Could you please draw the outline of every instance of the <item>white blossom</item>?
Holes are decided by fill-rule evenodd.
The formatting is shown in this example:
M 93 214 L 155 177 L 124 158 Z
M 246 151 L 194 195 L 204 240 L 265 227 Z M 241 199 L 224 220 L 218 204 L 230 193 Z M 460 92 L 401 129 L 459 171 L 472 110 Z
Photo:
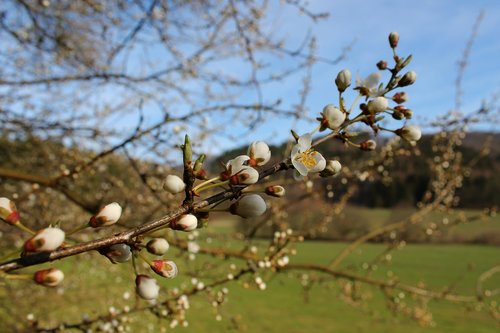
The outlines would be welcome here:
M 13 201 L 5 197 L 1 197 L 0 200 L 0 219 L 1 219 L 11 224 L 16 224 L 19 220 L 19 214 Z
M 346 113 L 343 112 L 332 104 L 327 104 L 323 109 L 323 113 L 322 111 L 324 125 L 329 128 L 333 130 L 335 130 L 339 128 L 344 122 L 346 118 Z
M 381 72 L 375 72 L 363 79 L 357 76 L 356 81 L 356 87 L 367 96 L 374 97 L 382 96 L 385 92 L 384 88 L 379 86 L 379 82 L 381 78 Z
M 388 107 L 388 100 L 384 97 L 376 97 L 376 98 L 368 102 L 367 107 L 369 112 L 374 113 L 372 114 L 379 113 L 385 111 Z
M 270 160 L 271 156 L 271 152 L 268 145 L 263 141 L 255 141 L 250 145 L 248 149 L 249 163 L 250 166 L 262 166 L 266 164 Z
M 241 184 L 246 185 L 254 184 L 259 180 L 259 175 L 258 171 L 248 165 L 251 161 L 250 157 L 246 155 L 241 155 L 231 160 L 225 165 L 229 173 L 226 176 L 234 186 L 235 185 Z
M 177 221 L 172 223 L 171 228 L 177 230 L 185 231 L 187 232 L 195 230 L 197 228 L 198 222 L 197 217 L 191 214 L 186 214 L 181 217 Z
M 165 254 L 168 250 L 169 248 L 169 244 L 167 240 L 163 238 L 153 238 L 147 243 L 146 247 L 149 253 L 156 255 L 161 255 Z
M 413 142 L 418 141 L 421 137 L 421 131 L 420 127 L 413 125 L 408 125 L 410 126 L 405 126 L 397 130 L 396 129 L 396 133 L 404 139 L 408 141 Z
M 298 173 L 302 176 L 306 176 L 309 172 L 313 173 L 322 171 L 326 165 L 326 161 L 322 155 L 318 152 L 313 150 L 311 147 L 312 139 L 312 135 L 308 133 L 299 137 L 298 142 L 293 148 L 291 154 L 291 160 L 293 165 Z
M 94 228 L 105 226 L 109 226 L 114 224 L 118 221 L 121 216 L 122 210 L 121 206 L 118 203 L 114 202 L 107 205 L 102 208 L 96 215 L 90 218 L 89 225 Z
M 165 180 L 163 184 L 163 189 L 172 194 L 176 194 L 181 192 L 185 190 L 186 185 L 181 178 L 175 175 L 168 175 Z
M 155 299 L 158 297 L 160 288 L 158 285 L 156 280 L 146 275 L 137 275 L 136 280 L 136 291 L 139 296 L 144 299 L 149 300 Z
M 248 218 L 255 217 L 262 215 L 267 210 L 267 206 L 263 198 L 256 194 L 250 194 L 244 196 L 236 202 L 231 205 L 230 210 L 232 214 L 238 215 L 244 218 Z
M 35 272 L 34 277 L 34 281 L 39 284 L 50 287 L 54 287 L 61 283 L 62 282 L 64 278 L 64 274 L 61 270 L 54 268 L 49 268 L 51 269 L 46 269 Z
M 24 247 L 25 252 L 50 252 L 55 250 L 62 245 L 65 239 L 65 233 L 61 229 L 52 227 L 48 227 L 39 231 L 31 238 L 25 242 Z

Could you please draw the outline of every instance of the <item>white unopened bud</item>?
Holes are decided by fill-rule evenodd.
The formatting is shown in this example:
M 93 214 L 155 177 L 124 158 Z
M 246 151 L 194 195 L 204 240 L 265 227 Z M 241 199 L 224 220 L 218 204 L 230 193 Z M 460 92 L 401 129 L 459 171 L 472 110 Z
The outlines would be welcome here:
M 35 272 L 34 277 L 34 281 L 39 284 L 42 285 L 50 287 L 54 287 L 61 283 L 63 281 L 64 277 L 64 273 L 58 269 L 54 268 L 49 268 L 51 269 L 46 269 Z
M 255 217 L 262 215 L 266 211 L 267 207 L 265 202 L 263 198 L 256 194 L 251 194 L 249 195 L 244 195 L 241 199 L 234 203 L 230 207 L 230 212 L 233 214 L 238 215 L 244 218 L 248 218 Z
M 165 180 L 162 188 L 172 194 L 176 194 L 181 192 L 185 190 L 186 185 L 185 184 L 181 178 L 175 175 L 168 175 Z
M 19 214 L 15 205 L 14 202 L 9 199 L 5 197 L 1 197 L 0 200 L 0 219 L 5 221 L 8 223 L 12 224 L 16 224 L 19 220 Z
M 231 184 L 236 185 L 250 185 L 254 184 L 258 181 L 259 177 L 259 174 L 257 170 L 249 166 L 243 166 L 238 172 L 230 177 L 230 180 Z
M 351 82 L 351 72 L 347 69 L 343 69 L 345 70 L 340 71 L 337 76 L 335 80 L 336 85 L 339 91 L 339 92 L 343 92 L 350 86 Z
M 283 197 L 285 194 L 285 188 L 279 185 L 272 185 L 274 186 L 269 186 L 265 189 L 265 193 L 271 196 L 278 197 Z
M 130 260 L 132 256 L 132 254 L 130 246 L 126 244 L 115 244 L 108 247 L 99 250 L 99 253 L 107 257 L 113 264 L 126 262 Z
M 255 141 L 249 146 L 248 151 L 248 156 L 250 157 L 249 164 L 251 166 L 262 166 L 264 165 L 270 160 L 271 156 L 271 152 L 268 145 L 265 142 L 261 141 Z
M 323 130 L 323 127 L 327 127 L 333 130 L 335 130 L 339 128 L 344 122 L 346 118 L 346 113 L 343 112 L 330 103 L 323 108 L 322 116 L 323 114 L 322 127 Z
M 146 275 L 137 275 L 135 282 L 136 284 L 136 291 L 139 296 L 144 299 L 149 300 L 155 299 L 158 297 L 160 288 L 158 285 L 156 280 Z
M 377 145 L 375 141 L 373 140 L 367 140 L 360 143 L 360 148 L 361 150 L 370 151 L 375 150 Z
M 185 231 L 187 232 L 195 230 L 197 228 L 198 222 L 197 218 L 194 215 L 190 214 L 185 214 L 178 220 L 174 222 L 172 222 L 171 227 L 172 229 L 177 230 Z
M 155 255 L 163 255 L 167 252 L 169 248 L 169 244 L 167 240 L 163 238 L 154 238 L 149 241 L 146 246 L 148 252 Z
M 398 82 L 398 86 L 402 87 L 405 86 L 411 85 L 416 82 L 417 76 L 416 72 L 412 71 L 410 71 L 403 75 L 403 76 Z
M 151 265 L 152 270 L 159 275 L 163 277 L 170 278 L 174 278 L 176 277 L 178 273 L 178 269 L 176 265 L 173 261 L 165 260 L 154 260 Z
M 389 39 L 389 43 L 391 47 L 392 48 L 396 48 L 398 46 L 399 38 L 399 34 L 396 32 L 391 32 L 388 38 Z
M 367 107 L 369 112 L 374 113 L 379 113 L 385 111 L 388 107 L 388 100 L 384 97 L 378 97 L 368 102 Z
M 320 176 L 323 177 L 330 177 L 335 175 L 339 173 L 340 172 L 342 167 L 340 162 L 336 160 L 328 160 L 326 164 L 326 166 L 324 170 L 320 172 Z
M 24 247 L 25 252 L 50 252 L 55 250 L 62 245 L 65 239 L 65 232 L 58 228 L 49 227 L 39 231 L 31 238 L 25 242 Z
M 89 222 L 89 226 L 94 228 L 113 225 L 118 221 L 121 216 L 122 210 L 121 206 L 118 203 L 114 202 L 105 206 L 94 216 L 92 216 Z
M 413 142 L 418 141 L 421 137 L 422 133 L 420 127 L 413 125 L 408 125 L 410 126 L 405 126 L 395 131 L 397 135 L 401 136 L 404 139 L 408 141 Z

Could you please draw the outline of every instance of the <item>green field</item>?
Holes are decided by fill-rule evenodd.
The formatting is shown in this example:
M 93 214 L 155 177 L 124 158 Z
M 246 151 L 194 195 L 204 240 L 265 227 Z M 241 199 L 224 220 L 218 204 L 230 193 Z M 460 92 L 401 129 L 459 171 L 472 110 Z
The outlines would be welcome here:
M 394 314 L 387 310 L 381 293 L 375 288 L 362 288 L 361 297 L 365 299 L 357 304 L 346 303 L 340 296 L 340 282 L 331 280 L 312 287 L 306 299 L 297 275 L 284 273 L 267 282 L 267 291 L 257 290 L 252 275 L 227 285 L 230 291 L 228 301 L 221 308 L 222 321 L 215 321 L 216 312 L 204 295 L 200 295 L 191 299 L 191 308 L 187 311 L 188 328 L 177 328 L 187 332 L 219 331 L 228 332 L 238 327 L 248 332 L 304 332 L 314 330 L 323 332 L 498 332 L 498 324 L 484 311 L 444 301 L 431 301 L 428 305 L 433 315 L 433 327 L 425 328 L 403 315 Z M 67 278 L 63 289 L 27 288 L 24 296 L 22 291 L 15 300 L 7 301 L 8 294 L 3 295 L 2 332 L 8 332 L 10 325 L 17 326 L 7 316 L 16 307 L 16 315 L 22 318 L 31 312 L 44 323 L 54 322 L 58 317 L 70 322 L 77 321 L 83 312 L 92 317 L 101 313 L 111 306 L 118 308 L 127 304 L 133 308 L 133 274 L 129 265 L 103 265 L 102 259 L 95 255 L 85 255 L 71 269 L 68 262 L 57 265 L 66 271 Z M 453 284 L 455 292 L 473 295 L 475 288 L 475 281 L 481 272 L 500 262 L 499 248 L 479 246 L 431 245 L 410 245 L 393 254 L 393 261 L 387 266 L 383 265 L 375 272 L 374 277 L 382 277 L 390 270 L 404 281 L 414 284 L 424 280 L 429 287 L 437 290 L 443 286 Z M 292 259 L 292 263 L 301 262 L 327 263 L 344 245 L 324 242 L 311 242 L 298 245 L 298 254 Z M 383 249 L 382 245 L 365 245 L 346 261 L 346 265 L 359 272 L 363 263 L 369 261 Z M 130 316 L 135 321 L 130 325 L 138 331 L 156 331 L 160 325 L 168 326 L 166 321 L 162 322 L 148 314 Z M 165 288 L 190 286 L 190 278 L 184 276 L 174 280 L 162 281 Z M 496 275 L 487 285 L 492 288 L 500 286 L 500 276 Z M 131 291 L 131 300 L 125 301 L 122 296 L 125 291 Z M 88 260 L 94 261 L 97 268 L 88 267 Z M 26 283 L 16 282 L 17 289 L 24 287 Z M 189 268 L 180 264 L 181 271 L 186 272 Z M 250 288 L 243 288 L 244 282 L 249 282 Z M 266 280 L 269 274 L 259 274 Z M 228 262 L 221 268 L 227 269 Z
M 392 296 L 398 295 L 400 302 L 410 305 L 408 314 L 391 311 L 387 306 L 387 300 L 379 288 L 356 283 L 354 298 L 345 297 L 346 280 L 332 278 L 318 272 L 289 271 L 276 274 L 260 269 L 255 275 L 251 274 L 214 289 L 218 291 L 225 287 L 229 289 L 227 301 L 216 311 L 209 296 L 205 292 L 192 297 L 186 315 L 189 326 L 175 328 L 183 332 L 204 332 L 208 331 L 231 332 L 240 330 L 246 332 L 382 332 L 497 332 L 500 326 L 486 309 L 474 303 L 467 305 L 438 300 L 423 302 L 408 294 L 400 295 L 400 291 L 393 292 Z M 110 265 L 106 258 L 94 253 L 87 254 L 50 264 L 63 270 L 66 276 L 63 286 L 51 289 L 36 286 L 26 281 L 0 281 L 0 332 L 23 332 L 27 330 L 26 316 L 31 312 L 43 327 L 52 327 L 59 322 L 73 323 L 80 321 L 83 315 L 93 318 L 107 312 L 110 307 L 121 309 L 125 306 L 146 305 L 145 300 L 137 302 L 134 296 L 134 273 L 130 264 Z M 426 287 L 436 291 L 444 291 L 444 287 L 451 286 L 451 292 L 466 295 L 475 295 L 477 278 L 486 270 L 500 263 L 500 250 L 499 246 L 469 245 L 410 244 L 391 253 L 391 261 L 377 262 L 377 268 L 369 273 L 371 277 L 384 280 L 389 276 L 397 277 L 406 284 L 416 285 L 424 283 Z M 160 280 L 164 299 L 177 287 L 180 291 L 193 289 L 191 279 L 194 273 L 206 284 L 226 275 L 232 263 L 236 265 L 234 272 L 247 266 L 245 260 L 231 259 L 225 260 L 199 254 L 194 262 L 189 260 L 185 252 L 172 248 L 167 256 L 178 263 L 180 274 L 175 280 Z M 292 244 L 298 253 L 290 258 L 290 264 L 302 263 L 326 264 L 345 247 L 346 243 L 316 241 Z M 349 256 L 338 268 L 359 275 L 368 274 L 366 267 L 387 248 L 382 244 L 365 244 Z M 223 240 L 234 231 L 234 221 L 222 221 L 200 231 L 200 246 L 209 248 L 236 247 L 237 242 Z M 164 319 L 160 320 L 148 312 L 127 316 L 127 321 L 119 325 L 130 327 L 132 332 L 160 332 L 164 328 L 169 329 L 169 322 Z M 449 228 L 451 232 L 475 234 L 487 230 L 498 231 L 498 217 L 491 220 Z M 391 217 L 387 210 L 360 210 L 357 214 L 366 213 L 378 226 Z M 432 317 L 426 328 L 412 318 L 416 306 L 430 311 Z M 485 282 L 485 289 L 493 290 L 500 288 L 500 273 Z M 259 290 L 254 280 L 259 275 L 267 284 L 266 291 Z M 265 239 L 254 241 L 261 253 L 268 243 Z M 487 305 L 494 305 L 497 311 L 500 297 L 488 301 Z M 304 272 L 308 274 L 306 289 L 302 285 Z M 128 291 L 130 299 L 123 299 Z M 219 313 L 221 321 L 214 319 Z

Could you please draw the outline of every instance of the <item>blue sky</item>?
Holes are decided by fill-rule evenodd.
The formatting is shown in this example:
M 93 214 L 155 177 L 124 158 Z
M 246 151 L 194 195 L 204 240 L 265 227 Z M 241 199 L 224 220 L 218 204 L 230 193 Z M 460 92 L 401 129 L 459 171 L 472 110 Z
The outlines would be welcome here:
M 330 18 L 315 24 L 291 10 L 277 11 L 271 22 L 279 34 L 288 38 L 290 45 L 298 44 L 309 29 L 317 36 L 319 56 L 335 58 L 343 47 L 354 41 L 354 45 L 346 60 L 336 66 L 317 64 L 314 70 L 311 91 L 307 104 L 311 115 L 318 113 L 325 104 L 337 102 L 337 94 L 333 81 L 338 71 L 348 67 L 353 74 L 368 75 L 376 70 L 375 64 L 379 59 L 391 60 L 391 51 L 387 43 L 388 32 L 397 31 L 401 35 L 399 50 L 400 55 L 414 54 L 411 68 L 419 74 L 417 82 L 406 90 L 410 96 L 410 101 L 405 104 L 414 111 L 415 117 L 411 123 L 424 124 L 438 115 L 442 115 L 454 108 L 455 86 L 458 64 L 476 19 L 483 9 L 485 14 L 472 50 L 463 83 L 462 111 L 468 113 L 480 107 L 482 100 L 490 98 L 494 92 L 500 92 L 500 56 L 500 1 L 435 0 L 417 1 L 310 1 L 310 8 L 314 11 L 329 12 Z M 269 121 L 253 136 L 276 143 L 286 139 L 288 134 L 282 130 L 291 126 L 301 132 L 311 130 L 311 124 L 286 122 L 276 127 L 276 122 Z M 293 99 L 297 98 L 298 77 L 273 88 L 275 94 Z M 481 130 L 495 130 L 494 125 L 484 125 Z

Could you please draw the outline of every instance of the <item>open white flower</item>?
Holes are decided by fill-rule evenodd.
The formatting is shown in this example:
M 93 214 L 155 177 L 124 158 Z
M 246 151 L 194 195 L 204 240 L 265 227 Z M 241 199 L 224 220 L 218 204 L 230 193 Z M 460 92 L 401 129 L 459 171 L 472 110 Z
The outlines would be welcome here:
M 381 72 L 375 72 L 363 79 L 358 76 L 356 79 L 356 88 L 359 89 L 361 94 L 365 96 L 374 97 L 382 96 L 385 92 L 384 88 L 379 86 L 379 82 L 381 78 Z
M 158 297 L 160 288 L 158 285 L 156 280 L 146 275 L 137 275 L 136 280 L 136 291 L 139 296 L 144 299 L 149 300 L 155 299 Z
M 24 247 L 25 252 L 50 252 L 55 250 L 62 245 L 65 239 L 65 232 L 58 228 L 49 227 L 39 231 L 31 238 L 25 242 Z
M 114 202 L 105 206 L 94 216 L 92 216 L 89 222 L 89 226 L 95 228 L 105 226 L 109 226 L 114 224 L 118 221 L 121 216 L 122 210 L 121 206 L 118 203 Z
M 307 175 L 309 172 L 314 173 L 322 171 L 326 165 L 326 160 L 319 152 L 315 151 L 311 148 L 312 140 L 312 136 L 309 132 L 299 137 L 298 142 L 293 148 L 291 154 L 291 160 L 293 165 L 297 171 L 302 177 Z
M 249 166 L 262 166 L 266 164 L 270 160 L 271 156 L 271 152 L 268 145 L 263 141 L 255 141 L 250 145 L 248 150 L 249 162 Z

